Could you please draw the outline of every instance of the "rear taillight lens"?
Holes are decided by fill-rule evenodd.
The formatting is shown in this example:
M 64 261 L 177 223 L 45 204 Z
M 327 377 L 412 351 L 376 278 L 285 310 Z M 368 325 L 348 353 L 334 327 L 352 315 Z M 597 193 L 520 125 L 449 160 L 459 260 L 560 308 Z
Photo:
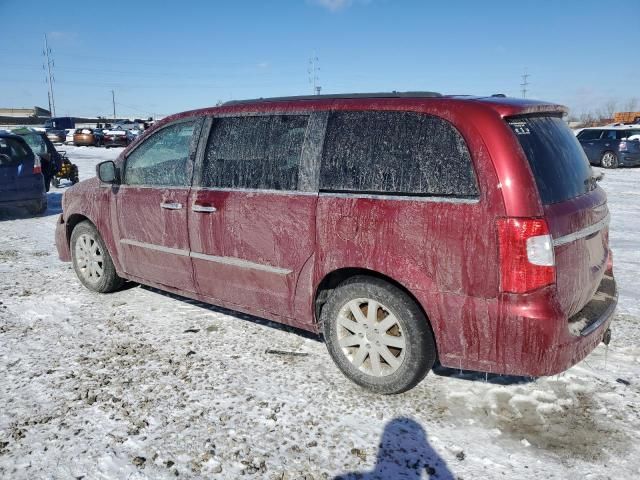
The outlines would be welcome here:
M 35 154 L 34 159 L 33 174 L 38 174 L 42 173 L 41 159 L 40 158 L 37 154 L 36 156 Z
M 619 146 L 619 150 L 622 151 L 627 151 L 628 149 L 628 144 L 627 142 L 623 140 L 624 141 L 620 141 Z
M 549 232 L 548 225 L 544 219 L 532 218 L 502 218 L 497 221 L 497 225 L 500 255 L 501 292 L 526 293 L 554 283 L 556 279 L 555 259 L 553 248 L 553 240 Z

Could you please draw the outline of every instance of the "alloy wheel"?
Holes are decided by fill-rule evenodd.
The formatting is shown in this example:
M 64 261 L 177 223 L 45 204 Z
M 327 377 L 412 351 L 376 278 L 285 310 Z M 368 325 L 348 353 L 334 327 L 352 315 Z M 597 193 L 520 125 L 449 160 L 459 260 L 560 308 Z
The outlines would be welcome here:
M 362 372 L 377 377 L 382 377 L 393 374 L 402 365 L 407 347 L 406 338 L 397 317 L 384 305 L 370 298 L 360 298 L 349 301 L 341 309 L 337 318 L 339 344 L 343 353 L 353 366 Z
M 77 238 L 75 246 L 75 252 L 79 271 L 85 280 L 91 283 L 98 283 L 104 274 L 104 264 L 103 253 L 98 242 L 91 236 L 87 234 L 83 234 Z

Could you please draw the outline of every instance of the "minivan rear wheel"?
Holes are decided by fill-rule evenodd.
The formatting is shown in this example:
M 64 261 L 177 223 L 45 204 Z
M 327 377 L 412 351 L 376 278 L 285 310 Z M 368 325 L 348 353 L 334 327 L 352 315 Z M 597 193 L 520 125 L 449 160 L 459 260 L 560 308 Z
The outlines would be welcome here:
M 601 159 L 601 166 L 605 168 L 617 168 L 618 166 L 618 160 L 617 156 L 614 152 L 608 151 L 603 154 L 603 155 Z
M 401 289 L 381 279 L 364 276 L 357 276 L 345 281 L 332 292 L 322 309 L 321 320 L 326 344 L 333 361 L 348 378 L 357 384 L 376 393 L 393 394 L 407 391 L 419 383 L 432 367 L 436 359 L 436 345 L 427 320 L 418 305 Z
M 70 247 L 74 269 L 81 283 L 90 290 L 101 293 L 106 293 L 114 291 L 121 287 L 125 281 L 117 275 L 114 265 L 104 242 L 94 225 L 87 221 L 79 223 L 74 229 L 71 236 Z

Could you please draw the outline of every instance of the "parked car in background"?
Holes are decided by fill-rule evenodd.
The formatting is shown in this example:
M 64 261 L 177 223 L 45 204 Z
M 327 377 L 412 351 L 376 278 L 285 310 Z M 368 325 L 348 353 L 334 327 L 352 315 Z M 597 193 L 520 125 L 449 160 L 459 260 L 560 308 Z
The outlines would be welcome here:
M 104 145 L 106 148 L 117 147 L 124 147 L 128 145 L 133 141 L 134 137 L 128 130 L 120 129 L 111 129 L 109 130 L 104 130 Z
M 74 142 L 73 140 L 76 129 L 66 129 L 65 132 L 66 132 L 65 141 L 64 143 L 67 145 L 71 145 L 75 143 Z
M 47 200 L 43 175 L 39 156 L 34 153 L 22 137 L 7 133 L 0 133 L 0 207 L 12 206 L 26 208 L 30 213 L 37 214 L 43 213 L 47 208 Z
M 61 260 L 71 261 L 82 284 L 98 293 L 115 290 L 127 279 L 323 334 L 329 353 L 342 372 L 356 383 L 378 393 L 398 393 L 416 386 L 438 359 L 442 366 L 507 374 L 536 376 L 557 374 L 581 360 L 601 342 L 608 343 L 617 297 L 608 238 L 609 211 L 605 192 L 599 187 L 582 148 L 562 118 L 567 109 L 557 105 L 514 98 L 445 97 L 435 93 L 396 93 L 298 97 L 234 102 L 218 107 L 181 113 L 162 120 L 114 161 L 98 163 L 97 177 L 80 183 L 64 194 L 63 213 L 57 221 L 56 242 Z
M 44 132 L 38 131 L 28 128 L 17 128 L 11 132 L 22 137 L 27 143 L 33 152 L 40 157 L 41 165 L 41 170 L 44 177 L 45 188 L 48 193 L 50 185 L 52 179 L 62 166 L 62 157 L 53 144 Z
M 66 139 L 66 131 L 64 130 L 47 130 L 46 133 L 47 137 L 52 143 L 57 144 L 64 144 L 64 143 Z
M 593 165 L 597 165 L 606 168 L 615 168 L 625 166 L 636 166 L 640 165 L 640 127 L 633 125 L 624 125 L 612 127 L 599 127 L 585 128 L 577 134 L 577 138 L 582 146 L 589 161 Z
M 73 137 L 73 141 L 74 145 L 79 146 L 101 146 L 104 142 L 104 138 L 102 130 L 89 128 L 80 128 L 75 130 Z

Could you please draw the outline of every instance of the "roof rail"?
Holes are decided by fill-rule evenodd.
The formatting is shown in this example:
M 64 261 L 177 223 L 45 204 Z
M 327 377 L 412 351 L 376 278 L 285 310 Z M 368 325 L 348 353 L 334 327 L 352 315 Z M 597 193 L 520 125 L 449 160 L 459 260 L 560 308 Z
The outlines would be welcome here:
M 223 106 L 238 105 L 259 102 L 275 102 L 288 101 L 311 100 L 336 99 L 378 98 L 427 98 L 442 97 L 442 94 L 435 92 L 417 91 L 419 92 L 401 92 L 394 91 L 390 92 L 360 93 L 334 94 L 311 95 L 303 96 L 294 96 L 276 97 L 262 98 L 243 100 L 234 100 L 223 103 Z

